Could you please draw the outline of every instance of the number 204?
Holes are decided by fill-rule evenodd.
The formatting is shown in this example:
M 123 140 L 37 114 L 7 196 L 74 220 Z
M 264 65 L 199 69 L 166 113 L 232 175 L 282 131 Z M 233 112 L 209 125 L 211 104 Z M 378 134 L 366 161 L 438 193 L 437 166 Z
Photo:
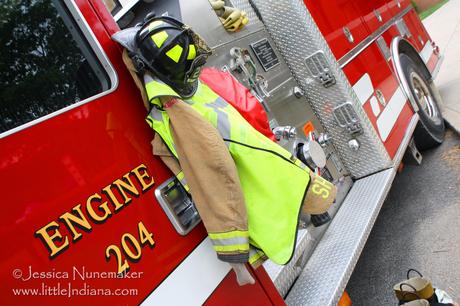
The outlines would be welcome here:
M 130 266 L 127 259 L 132 262 L 137 262 L 140 258 L 142 254 L 141 246 L 150 245 L 151 248 L 155 245 L 155 241 L 153 239 L 153 234 L 147 230 L 142 221 L 138 223 L 138 227 L 139 239 L 128 233 L 123 234 L 121 238 L 121 248 L 126 258 L 123 256 L 119 246 L 112 244 L 107 247 L 105 252 L 105 256 L 108 262 L 112 254 L 114 255 L 117 260 L 118 266 L 118 273 L 123 273 L 128 271 Z

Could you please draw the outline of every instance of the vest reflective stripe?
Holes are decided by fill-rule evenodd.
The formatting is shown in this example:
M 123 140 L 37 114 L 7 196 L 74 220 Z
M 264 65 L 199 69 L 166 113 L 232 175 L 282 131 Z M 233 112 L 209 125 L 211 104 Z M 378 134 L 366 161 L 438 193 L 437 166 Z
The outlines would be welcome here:
M 152 77 L 147 74 L 144 77 L 145 88 L 149 99 L 150 103 L 155 105 L 162 106 L 160 102 L 157 98 L 163 96 L 170 96 L 179 97 L 179 93 L 178 95 L 172 88 L 165 84 L 161 82 L 155 81 Z M 160 95 L 156 95 L 152 96 L 147 93 L 157 92 L 162 94 Z
M 219 131 L 226 143 L 235 163 L 243 192 L 245 200 L 248 219 L 249 237 L 250 243 L 263 251 L 254 256 L 253 261 L 260 259 L 264 253 L 273 261 L 278 264 L 286 264 L 292 256 L 296 241 L 297 227 L 300 211 L 310 180 L 309 170 L 300 161 L 292 159 L 292 154 L 261 134 L 250 125 L 231 104 L 221 98 L 206 85 L 200 82 L 197 91 L 193 97 L 184 101 L 188 104 Z M 212 232 L 210 237 L 217 252 L 239 252 L 248 251 L 249 245 L 239 243 L 235 232 L 226 238 L 216 237 L 212 239 Z M 171 89 L 160 91 L 165 85 L 158 86 L 146 83 L 147 94 L 150 100 L 162 96 L 168 95 L 181 98 L 175 93 L 171 94 Z M 168 126 L 157 120 L 152 126 L 166 142 L 174 143 Z M 151 83 L 162 84 L 154 79 Z
M 190 191 L 190 187 L 188 186 L 187 181 L 183 172 L 182 170 L 181 172 L 179 172 L 176 176 L 176 177 L 181 184 L 188 193 Z
M 254 264 L 262 258 L 266 256 L 265 255 L 262 251 L 252 248 L 251 248 L 249 252 L 249 258 L 248 262 L 252 265 Z
M 177 153 L 173 141 L 171 136 L 170 138 L 170 131 L 169 116 L 167 116 L 166 112 L 153 107 L 149 114 L 146 118 L 147 123 L 159 134 L 166 144 L 175 157 L 177 158 Z
M 231 139 L 231 124 L 227 113 L 222 110 L 226 108 L 226 103 L 222 98 L 218 97 L 216 101 L 209 103 L 207 103 L 204 105 L 212 109 L 213 109 L 217 116 L 216 121 L 216 126 L 221 135 L 223 139 Z M 226 142 L 226 145 L 229 146 L 229 142 Z

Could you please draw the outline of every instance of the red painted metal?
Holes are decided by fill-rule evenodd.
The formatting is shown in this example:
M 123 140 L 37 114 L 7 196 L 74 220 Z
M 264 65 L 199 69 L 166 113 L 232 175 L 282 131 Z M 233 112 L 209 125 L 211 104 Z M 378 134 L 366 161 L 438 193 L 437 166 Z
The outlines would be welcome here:
M 313 17 L 323 35 L 326 39 L 332 51 L 338 60 L 365 38 L 368 36 L 368 32 L 362 20 L 359 12 L 352 1 L 310 0 L 304 0 L 305 3 Z M 348 27 L 354 39 L 353 43 L 348 41 L 344 33 L 344 27 Z
M 9 305 L 37 304 L 60 305 L 64 303 L 102 305 L 117 304 L 136 305 L 150 294 L 207 235 L 201 224 L 185 237 L 178 235 L 154 197 L 153 190 L 172 175 L 162 162 L 151 154 L 151 141 L 153 133 L 144 121 L 146 113 L 138 92 L 121 59 L 121 50 L 110 38 L 110 33 L 116 31 L 116 25 L 98 1 L 77 0 L 76 3 L 117 72 L 119 83 L 115 91 L 96 100 L 13 134 L 1 140 L 0 183 L 6 192 L 3 200 L 9 207 L 0 227 L 0 237 L 4 245 L 0 260 L 2 304 Z M 155 181 L 155 185 L 115 213 L 112 205 L 108 204 L 113 214 L 102 224 L 92 223 L 92 230 L 87 232 L 77 228 L 82 237 L 73 243 L 69 231 L 59 219 L 62 214 L 69 212 L 78 204 L 85 204 L 88 197 L 92 195 L 141 164 L 145 165 Z M 141 259 L 130 263 L 130 272 L 142 272 L 141 278 L 132 279 L 80 279 L 79 272 L 117 272 L 116 258 L 105 259 L 106 247 L 112 244 L 119 245 L 123 234 L 128 233 L 138 237 L 138 224 L 140 220 L 152 232 L 155 242 L 154 247 L 143 246 Z M 69 239 L 70 245 L 65 251 L 51 259 L 44 243 L 33 234 L 52 220 L 59 224 L 59 232 Z M 88 295 L 89 289 L 137 289 L 136 295 L 120 296 Z M 87 295 L 68 297 L 60 295 L 46 296 L 42 291 L 55 286 L 62 293 L 69 285 Z M 233 286 L 231 292 L 249 300 L 260 297 L 261 293 Z M 12 290 L 20 288 L 39 289 L 39 296 L 14 295 Z M 39 275 L 28 280 L 29 272 L 47 272 L 49 277 L 44 279 Z M 15 279 L 12 273 L 22 273 L 22 277 Z M 122 201 L 121 194 L 115 193 L 118 200 Z M 82 207 L 83 212 L 87 217 L 87 211 Z M 139 191 L 141 184 L 135 183 Z
M 348 65 L 343 69 L 350 82 L 353 86 L 366 72 L 370 76 L 374 89 L 374 97 L 376 90 L 381 90 L 386 101 L 388 103 L 396 91 L 399 86 L 398 82 L 393 73 L 388 62 L 383 57 L 376 43 L 374 43 L 366 49 Z M 388 138 L 384 143 L 387 150 L 392 158 L 399 147 L 410 119 L 413 113 L 408 105 L 406 105 L 400 115 Z M 364 109 L 378 134 L 378 129 L 376 124 L 377 118 L 372 111 L 369 102 L 364 104 Z M 380 105 L 381 113 L 384 109 L 384 105 Z
M 135 305 L 145 299 L 192 251 L 207 235 L 201 224 L 185 237 L 179 236 L 156 201 L 152 190 L 172 175 L 159 159 L 151 155 L 150 141 L 153 134 L 142 118 L 146 115 L 140 96 L 121 60 L 121 49 L 109 37 L 119 29 L 101 0 L 75 0 L 84 17 L 117 72 L 119 82 L 115 91 L 98 99 L 1 139 L 0 183 L 4 191 L 2 200 L 6 208 L 0 228 L 0 235 L 3 245 L 0 261 L 2 305 L 38 304 L 59 305 L 64 303 L 104 305 L 113 304 Z M 51 259 L 42 241 L 33 235 L 37 230 L 52 221 L 58 222 L 60 233 L 71 240 L 69 231 L 58 218 L 63 214 L 69 212 L 78 204 L 85 204 L 88 197 L 142 164 L 146 165 L 148 173 L 155 179 L 155 185 L 115 213 L 113 205 L 109 207 L 114 214 L 102 224 L 91 223 L 91 231 L 78 230 L 83 238 L 71 243 L 65 251 Z M 354 1 L 304 0 L 337 59 L 344 55 L 370 34 L 381 23 L 375 19 L 373 9 L 380 10 L 384 22 L 411 4 L 409 0 L 391 1 Z M 129 264 L 131 273 L 142 272 L 141 277 L 130 279 L 82 279 L 79 275 L 84 269 L 88 272 L 117 271 L 115 259 L 105 260 L 106 247 L 111 244 L 119 245 L 121 236 L 127 232 L 137 236 L 137 226 L 140 221 L 152 232 L 155 242 L 155 247 L 143 246 L 141 259 Z M 253 286 L 237 287 L 233 272 L 229 273 L 206 303 L 209 305 L 241 304 L 241 301 L 259 305 L 271 304 L 282 305 L 283 301 L 263 267 L 253 271 L 257 283 Z M 345 67 L 344 71 L 352 85 L 365 74 L 369 73 L 375 89 L 380 89 L 388 102 L 398 86 L 391 64 L 387 63 L 374 43 Z M 86 290 L 102 288 L 109 289 L 136 289 L 138 294 L 121 296 L 75 296 L 43 295 L 44 286 L 58 286 L 62 292 L 70 284 L 75 289 Z M 410 106 L 406 104 L 385 145 L 392 157 L 398 148 L 412 113 Z M 413 10 L 404 18 L 412 34 L 410 40 L 419 52 L 423 47 L 419 35 L 425 43 L 431 39 Z M 12 290 L 21 288 L 38 289 L 41 294 L 36 296 L 14 295 Z M 388 45 L 399 32 L 392 26 L 383 36 Z M 355 39 L 351 43 L 346 39 L 343 30 L 346 25 Z M 367 103 L 364 108 L 374 126 L 376 119 Z M 430 70 L 437 64 L 438 56 L 433 54 L 428 63 Z M 49 273 L 33 275 L 29 280 L 29 271 Z M 136 187 L 140 190 L 142 186 L 136 181 Z M 116 194 L 120 202 L 122 195 Z

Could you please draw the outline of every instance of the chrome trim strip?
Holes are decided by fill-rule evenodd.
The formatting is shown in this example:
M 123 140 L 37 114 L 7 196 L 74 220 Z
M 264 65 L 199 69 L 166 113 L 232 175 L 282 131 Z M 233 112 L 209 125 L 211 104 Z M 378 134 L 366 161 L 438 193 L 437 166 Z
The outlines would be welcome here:
M 408 7 L 396 15 L 388 21 L 373 33 L 367 37 L 359 43 L 351 50 L 339 59 L 338 62 L 342 69 L 363 51 L 371 44 L 381 35 L 385 32 L 392 26 L 401 18 L 411 11 L 413 8 L 412 6 L 408 6 Z
M 399 37 L 395 37 L 391 43 L 390 50 L 391 50 L 393 67 L 394 67 L 395 73 L 394 73 L 401 87 L 408 98 L 412 107 L 414 112 L 418 112 L 419 108 L 411 91 L 408 82 L 405 77 L 399 55 L 399 49 L 398 51 L 400 41 L 405 39 Z
M 431 80 L 435 80 L 440 70 L 442 64 L 444 60 L 444 55 L 442 55 L 438 57 L 438 61 L 436 65 L 431 74 L 432 75 Z
M 133 0 L 129 2 L 129 3 L 124 6 L 122 6 L 122 9 L 113 16 L 114 20 L 117 22 L 127 13 L 138 3 L 141 1 L 139 0 Z
M 76 3 L 72 0 L 63 0 L 64 3 L 76 22 L 100 63 L 109 77 L 112 86 L 107 90 L 79 102 L 75 103 L 49 114 L 4 132 L 0 134 L 0 139 L 35 125 L 56 116 L 75 108 L 100 98 L 115 91 L 118 86 L 119 82 L 117 74 L 108 57 L 80 11 Z
M 393 166 L 395 169 L 398 167 L 402 160 L 412 137 L 414 131 L 416 127 L 419 120 L 419 115 L 415 112 L 411 119 L 407 128 L 403 139 L 393 159 Z

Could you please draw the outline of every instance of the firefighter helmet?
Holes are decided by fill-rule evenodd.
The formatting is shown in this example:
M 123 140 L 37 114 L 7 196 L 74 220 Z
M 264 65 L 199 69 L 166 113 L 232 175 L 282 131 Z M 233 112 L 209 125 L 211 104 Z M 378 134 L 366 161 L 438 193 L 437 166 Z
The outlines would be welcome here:
M 141 73 L 146 70 L 150 72 L 156 77 L 176 91 L 179 95 L 185 98 L 191 97 L 196 91 L 200 72 L 211 52 L 209 48 L 199 35 L 181 22 L 171 17 L 165 16 L 148 18 L 142 25 L 126 29 L 113 35 L 113 39 L 128 49 L 131 58 L 138 73 Z

